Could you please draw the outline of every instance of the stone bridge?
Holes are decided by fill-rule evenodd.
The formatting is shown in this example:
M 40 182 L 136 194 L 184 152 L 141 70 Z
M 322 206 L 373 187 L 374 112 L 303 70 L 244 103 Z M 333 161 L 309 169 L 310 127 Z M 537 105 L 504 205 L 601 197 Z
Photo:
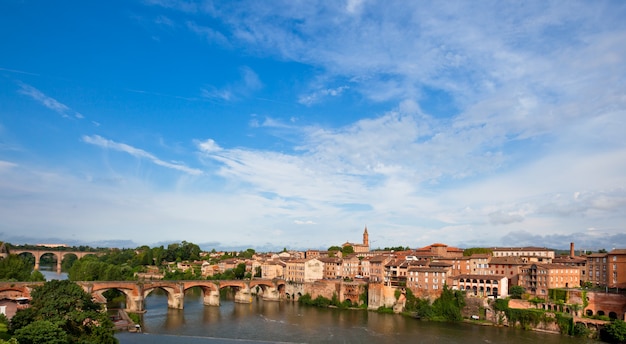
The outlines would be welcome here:
M 278 279 L 269 280 L 265 279 L 253 279 L 251 280 L 222 280 L 218 281 L 206 280 L 195 280 L 173 281 L 162 280 L 158 281 L 103 281 L 75 282 L 97 300 L 104 300 L 103 293 L 108 290 L 116 289 L 125 294 L 126 298 L 126 310 L 130 312 L 145 312 L 144 300 L 152 292 L 157 289 L 161 289 L 167 293 L 168 303 L 168 308 L 184 309 L 184 295 L 186 290 L 197 287 L 202 289 L 204 305 L 220 306 L 220 289 L 231 288 L 235 290 L 235 302 L 244 303 L 251 303 L 253 294 L 260 296 L 265 300 L 278 301 L 284 298 L 285 292 L 285 281 Z M 15 299 L 19 297 L 30 297 L 31 292 L 34 287 L 43 285 L 43 282 L 0 282 L 0 298 Z
M 51 254 L 55 256 L 57 262 L 56 267 L 57 273 L 61 273 L 61 265 L 63 258 L 67 255 L 75 255 L 78 259 L 82 258 L 87 255 L 101 255 L 105 253 L 103 252 L 74 251 L 60 251 L 53 248 L 44 248 L 40 249 L 10 249 L 10 253 L 18 255 L 23 254 L 30 254 L 34 256 L 35 260 L 35 265 L 34 269 L 39 271 L 41 257 L 46 254 Z

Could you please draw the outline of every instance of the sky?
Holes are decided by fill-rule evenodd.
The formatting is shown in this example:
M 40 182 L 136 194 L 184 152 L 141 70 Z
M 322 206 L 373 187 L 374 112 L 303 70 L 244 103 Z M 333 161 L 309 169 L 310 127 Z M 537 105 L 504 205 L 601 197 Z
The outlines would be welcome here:
M 366 226 L 372 248 L 403 246 L 418 248 L 437 242 L 457 247 L 520 246 L 567 248 L 572 241 L 579 250 L 626 248 L 626 3 L 622 1 L 296 1 L 111 0 L 106 2 L 3 0 L 0 9 L 0 240 L 16 244 L 61 243 L 107 247 L 154 246 L 186 240 L 206 249 L 324 249 L 347 242 L 360 243 Z

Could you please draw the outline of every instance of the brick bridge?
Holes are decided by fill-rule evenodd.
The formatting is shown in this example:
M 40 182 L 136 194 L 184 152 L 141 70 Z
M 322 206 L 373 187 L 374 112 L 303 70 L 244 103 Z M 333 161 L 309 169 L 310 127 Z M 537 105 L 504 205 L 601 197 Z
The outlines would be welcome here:
M 35 265 L 34 269 L 39 271 L 41 257 L 46 254 L 51 254 L 55 256 L 57 262 L 56 267 L 57 273 L 61 273 L 61 265 L 63 258 L 67 255 L 75 255 L 78 259 L 82 258 L 87 255 L 100 255 L 105 253 L 103 252 L 74 251 L 62 251 L 56 250 L 52 248 L 44 248 L 42 249 L 10 249 L 10 253 L 18 255 L 23 254 L 30 254 L 34 256 L 35 260 Z
M 200 280 L 168 281 L 164 280 L 156 281 L 105 281 L 75 282 L 99 301 L 106 301 L 102 294 L 107 290 L 116 289 L 125 294 L 126 298 L 126 310 L 130 312 L 145 312 L 144 299 L 156 289 L 164 290 L 167 294 L 169 308 L 184 309 L 184 294 L 186 290 L 196 287 L 201 288 L 203 293 L 203 301 L 205 305 L 220 306 L 220 299 L 219 290 L 225 288 L 231 288 L 235 290 L 235 302 L 244 303 L 251 303 L 253 294 L 259 295 L 265 300 L 273 300 L 278 301 L 285 297 L 285 281 L 278 279 L 271 280 L 263 279 L 254 279 L 250 280 L 224 280 L 220 281 Z M 0 299 L 4 298 L 15 299 L 19 297 L 25 297 L 30 298 L 32 289 L 37 286 L 43 285 L 43 282 L 0 282 Z

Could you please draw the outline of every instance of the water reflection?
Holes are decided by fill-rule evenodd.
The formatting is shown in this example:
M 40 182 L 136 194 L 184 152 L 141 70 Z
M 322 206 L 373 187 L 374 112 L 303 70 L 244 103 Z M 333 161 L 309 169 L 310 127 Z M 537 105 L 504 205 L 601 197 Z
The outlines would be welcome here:
M 69 277 L 68 276 L 66 272 L 57 273 L 56 266 L 57 265 L 40 265 L 39 270 L 43 275 L 45 277 L 46 281 L 55 280 L 65 280 Z
M 322 309 L 313 307 L 301 306 L 296 303 L 255 300 L 249 304 L 235 303 L 231 297 L 221 297 L 220 307 L 203 305 L 202 290 L 191 290 L 185 296 L 185 310 L 167 309 L 167 297 L 165 292 L 159 290 L 152 293 L 145 299 L 147 312 L 143 316 L 143 330 L 150 335 L 143 336 L 126 334 L 118 336 L 121 343 L 147 343 L 152 344 L 182 342 L 195 338 L 196 342 L 227 343 L 237 342 L 254 343 L 272 342 L 307 343 L 386 343 L 409 342 L 430 343 L 498 343 L 531 344 L 590 343 L 590 341 L 553 334 L 540 333 L 507 328 L 501 328 L 463 324 L 453 324 L 421 321 L 397 315 L 376 313 L 359 310 Z

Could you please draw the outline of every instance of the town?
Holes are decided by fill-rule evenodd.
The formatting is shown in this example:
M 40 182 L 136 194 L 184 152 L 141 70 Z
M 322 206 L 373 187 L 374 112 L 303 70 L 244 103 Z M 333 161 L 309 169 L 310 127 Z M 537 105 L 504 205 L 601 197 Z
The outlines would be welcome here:
M 470 307 L 465 307 L 464 318 L 501 323 L 494 300 L 507 300 L 512 308 L 538 308 L 548 311 L 561 311 L 574 318 L 574 322 L 596 331 L 609 321 L 626 319 L 626 249 L 596 252 L 576 252 L 574 243 L 570 243 L 569 251 L 557 253 L 553 249 L 542 247 L 494 247 L 462 249 L 438 243 L 415 249 L 400 246 L 392 249 L 371 249 L 368 228 L 364 227 L 361 242 L 347 242 L 325 250 L 288 250 L 272 253 L 258 253 L 253 250 L 239 252 L 197 251 L 198 259 L 187 260 L 171 259 L 156 265 L 147 265 L 139 272 L 134 273 L 133 281 L 76 282 L 100 303 L 107 303 L 102 292 L 112 289 L 121 290 L 126 296 L 126 312 L 145 313 L 144 299 L 152 290 L 161 289 L 168 293 L 168 307 L 183 309 L 186 290 L 196 287 L 202 288 L 205 305 L 220 306 L 220 289 L 233 288 L 235 292 L 234 302 L 252 303 L 252 295 L 271 301 L 300 301 L 302 297 L 336 299 L 351 306 L 364 307 L 370 310 L 389 309 L 396 313 L 406 312 L 409 297 L 435 301 L 446 289 L 462 292 Z M 77 259 L 105 254 L 101 252 L 81 251 L 67 251 L 66 245 L 39 245 L 34 248 L 8 249 L 3 242 L 0 246 L 0 257 L 6 258 L 8 254 L 33 255 L 35 271 L 39 269 L 44 256 L 54 256 L 57 272 L 61 272 L 62 262 L 67 255 L 74 255 Z M 33 283 L 13 283 L 0 287 L 1 313 L 6 314 L 6 304 L 27 302 Z M 560 332 L 555 325 L 539 329 Z M 206 282 L 186 281 L 190 275 Z M 135 254 L 146 254 L 137 248 Z

